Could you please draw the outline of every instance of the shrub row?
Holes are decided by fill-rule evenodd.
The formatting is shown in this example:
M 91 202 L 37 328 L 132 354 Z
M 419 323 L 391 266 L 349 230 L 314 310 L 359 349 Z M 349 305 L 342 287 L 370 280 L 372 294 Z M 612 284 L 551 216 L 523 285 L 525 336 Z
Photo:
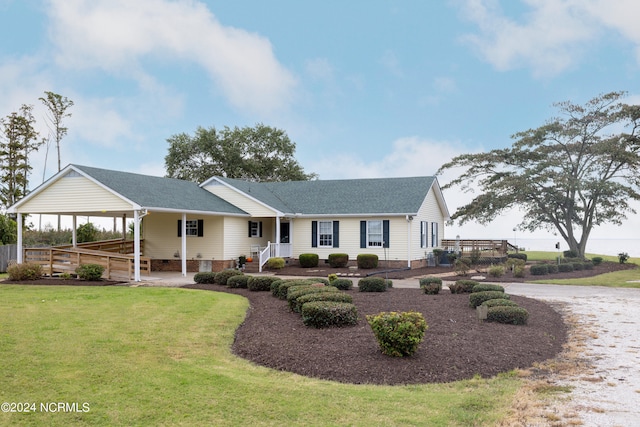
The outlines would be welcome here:
M 354 304 L 341 302 L 327 301 L 313 301 L 304 304 L 301 309 L 302 320 L 305 325 L 317 328 L 323 328 L 333 326 L 347 326 L 357 324 L 357 310 Z
M 322 284 L 313 284 L 293 288 L 289 288 L 287 296 L 287 301 L 289 306 L 292 311 L 299 313 L 301 308 L 299 301 L 298 301 L 300 297 L 311 294 L 326 293 L 335 293 L 340 292 L 337 288 L 330 286 L 326 286 Z
M 470 293 L 473 292 L 473 288 L 481 283 L 477 282 L 479 281 L 463 279 L 462 280 L 458 280 L 453 284 L 449 285 L 450 292 L 454 294 Z
M 590 261 L 582 262 L 563 262 L 559 264 L 536 264 L 531 266 L 530 271 L 532 275 L 543 275 L 550 274 L 576 271 L 585 270 L 590 270 L 594 268 L 594 263 Z

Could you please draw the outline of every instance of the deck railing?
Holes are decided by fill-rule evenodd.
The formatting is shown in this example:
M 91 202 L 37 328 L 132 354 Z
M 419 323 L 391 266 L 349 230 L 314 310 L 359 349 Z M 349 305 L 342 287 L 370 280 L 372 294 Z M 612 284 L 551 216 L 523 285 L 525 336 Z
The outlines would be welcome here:
M 479 251 L 482 257 L 497 257 L 506 256 L 507 252 L 510 250 L 518 251 L 517 247 L 511 244 L 506 240 L 474 239 L 473 240 L 443 239 L 440 244 L 445 251 L 450 251 L 459 252 L 462 257 L 469 257 L 475 251 Z
M 76 248 L 101 251 L 124 254 L 130 254 L 134 253 L 134 240 L 112 239 L 109 240 L 105 240 L 92 242 L 77 243 Z M 68 249 L 74 247 L 70 244 L 66 245 L 58 245 L 54 247 Z M 140 249 L 142 253 L 144 250 L 144 239 L 140 239 Z
M 102 251 L 92 250 L 81 248 L 63 248 L 53 247 L 51 248 L 28 248 L 24 249 L 24 262 L 39 264 L 42 268 L 45 275 L 51 276 L 55 274 L 74 273 L 77 267 L 84 264 L 97 264 L 104 267 L 103 277 L 111 279 L 113 275 L 121 276 L 125 276 L 130 280 L 135 276 L 134 266 L 135 260 L 133 255 Z M 148 257 L 140 257 L 140 272 L 149 275 L 151 271 L 151 259 Z
M 292 253 L 292 245 L 289 243 L 276 243 L 268 242 L 266 247 L 259 252 L 259 272 L 262 272 L 262 268 L 270 258 L 275 257 L 281 257 L 286 258 L 291 257 Z

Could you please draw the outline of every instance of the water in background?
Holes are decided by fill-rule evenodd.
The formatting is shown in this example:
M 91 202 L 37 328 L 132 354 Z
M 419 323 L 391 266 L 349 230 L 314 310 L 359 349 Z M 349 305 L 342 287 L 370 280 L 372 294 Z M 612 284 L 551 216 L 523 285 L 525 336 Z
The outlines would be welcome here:
M 586 252 L 590 254 L 611 255 L 616 256 L 620 253 L 625 252 L 632 257 L 640 257 L 640 239 L 606 239 L 590 238 L 587 244 Z M 517 238 L 518 239 L 511 238 L 507 240 L 512 244 L 529 251 L 556 251 L 555 244 L 560 242 L 560 252 L 568 250 L 568 246 L 564 240 L 553 239 Z

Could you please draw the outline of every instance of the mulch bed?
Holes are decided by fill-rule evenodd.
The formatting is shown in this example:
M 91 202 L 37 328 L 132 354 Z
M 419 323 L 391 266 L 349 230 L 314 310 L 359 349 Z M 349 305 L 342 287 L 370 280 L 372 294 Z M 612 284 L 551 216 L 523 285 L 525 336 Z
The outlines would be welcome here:
M 290 311 L 286 302 L 273 297 L 270 292 L 252 292 L 245 289 L 229 289 L 223 286 L 195 284 L 184 287 L 233 293 L 248 297 L 250 304 L 246 319 L 236 332 L 233 352 L 260 365 L 311 377 L 348 383 L 393 385 L 448 382 L 471 378 L 475 375 L 488 377 L 517 368 L 526 368 L 537 362 L 552 358 L 558 354 L 566 340 L 567 330 L 560 313 L 541 301 L 517 296 L 510 297 L 530 313 L 528 324 L 524 326 L 480 322 L 474 309 L 468 307 L 469 295 L 454 295 L 445 290 L 438 295 L 426 295 L 419 289 L 392 289 L 383 293 L 366 293 L 355 290 L 347 291 L 353 298 L 358 311 L 359 323 L 352 327 L 317 329 L 304 326 L 300 315 Z M 414 355 L 402 358 L 390 357 L 382 354 L 365 316 L 383 311 L 412 311 L 423 313 L 428 326 L 424 340 Z

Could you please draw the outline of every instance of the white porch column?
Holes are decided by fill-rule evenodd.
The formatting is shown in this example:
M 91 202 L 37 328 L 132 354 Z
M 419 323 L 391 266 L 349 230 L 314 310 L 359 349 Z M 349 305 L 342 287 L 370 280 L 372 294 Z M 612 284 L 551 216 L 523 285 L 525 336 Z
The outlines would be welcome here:
M 72 245 L 74 248 L 77 247 L 77 219 L 76 215 L 73 215 L 72 220 Z
M 186 225 L 186 213 L 182 214 L 181 230 L 181 234 L 182 238 L 181 237 L 182 249 L 181 253 L 182 269 L 182 277 L 186 277 L 187 273 L 187 260 L 186 256 L 187 256 Z
M 277 215 L 276 218 L 276 234 L 275 238 L 276 244 L 276 251 L 275 256 L 278 257 L 280 256 L 280 244 L 281 240 L 280 231 L 281 224 L 279 215 Z
M 123 236 L 123 240 L 126 240 L 127 238 L 126 218 L 126 213 L 124 213 L 122 219 L 122 224 Z M 115 218 L 114 219 L 115 221 Z
M 17 260 L 16 260 L 18 264 L 23 264 L 23 227 L 22 214 L 17 212 Z
M 138 210 L 134 210 L 134 280 L 137 282 L 141 281 L 140 272 L 140 225 L 140 215 Z

